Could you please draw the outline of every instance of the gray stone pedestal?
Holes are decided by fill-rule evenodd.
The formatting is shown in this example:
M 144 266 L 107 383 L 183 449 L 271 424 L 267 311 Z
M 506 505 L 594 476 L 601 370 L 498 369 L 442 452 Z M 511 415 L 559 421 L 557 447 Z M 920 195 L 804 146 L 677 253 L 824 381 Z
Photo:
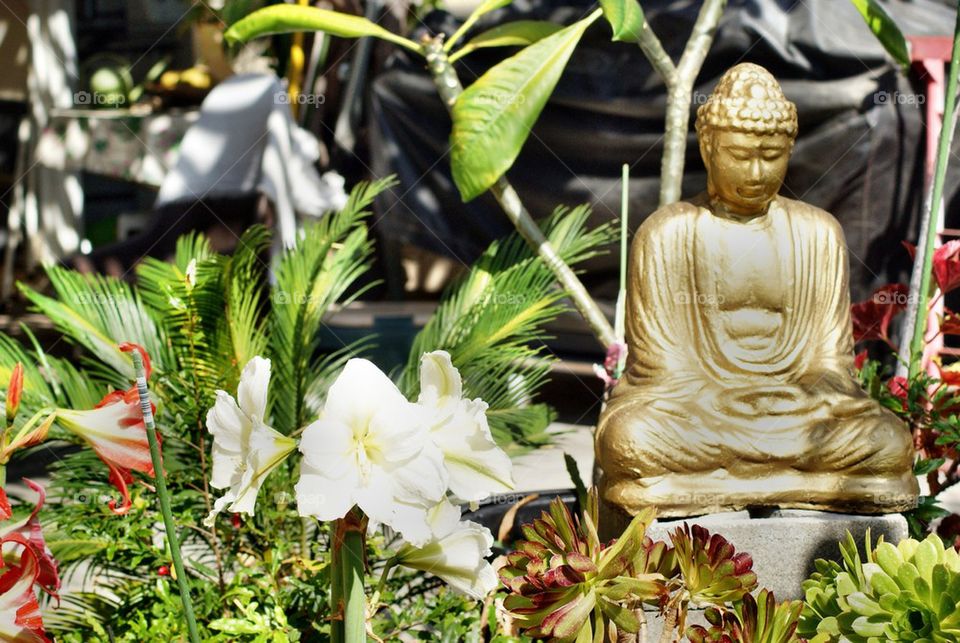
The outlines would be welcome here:
M 857 515 L 801 510 L 773 510 L 761 515 L 745 511 L 657 521 L 648 529 L 648 535 L 655 540 L 669 541 L 669 534 L 684 523 L 701 525 L 711 532 L 721 534 L 734 545 L 737 551 L 751 554 L 759 586 L 772 590 L 778 600 L 802 598 L 801 584 L 814 570 L 814 561 L 819 558 L 840 560 L 839 542 L 849 531 L 862 549 L 866 530 L 870 530 L 873 543 L 881 536 L 888 542 L 896 543 L 909 535 L 906 519 L 901 514 Z M 657 641 L 662 626 L 655 612 L 648 614 L 648 641 Z M 688 624 L 703 623 L 702 614 L 692 612 Z

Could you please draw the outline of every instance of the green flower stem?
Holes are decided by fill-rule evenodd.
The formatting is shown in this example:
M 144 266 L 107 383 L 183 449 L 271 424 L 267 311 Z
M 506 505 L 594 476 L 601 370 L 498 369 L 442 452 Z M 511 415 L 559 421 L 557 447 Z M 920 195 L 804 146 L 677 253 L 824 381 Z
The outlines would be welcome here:
M 367 639 L 366 632 L 366 600 L 364 582 L 364 567 L 365 549 L 363 521 L 356 522 L 349 517 L 343 520 L 342 539 L 339 549 L 339 571 L 342 576 L 342 592 L 344 601 L 343 612 L 344 643 L 365 643 Z
M 923 261 L 919 288 L 917 292 L 917 307 L 910 352 L 909 376 L 911 380 L 920 374 L 925 334 L 927 329 L 928 301 L 930 295 L 931 283 L 932 262 L 937 234 L 939 211 L 942 204 L 943 189 L 953 133 L 956 124 L 954 116 L 960 66 L 960 8 L 958 8 L 950 63 L 941 130 L 938 143 L 938 152 L 934 173 L 932 191 L 927 207 L 929 214 L 924 223 L 926 235 L 921 241 L 924 245 L 922 257 Z
M 155 482 L 162 516 L 179 588 L 191 643 L 200 643 L 194 611 L 190 595 L 188 581 L 185 571 L 171 508 L 170 499 L 166 484 L 160 448 L 156 435 L 156 428 L 148 393 L 143 361 L 139 352 L 133 350 L 132 355 L 140 404 L 145 426 L 155 477 Z
M 331 617 L 330 624 L 330 643 L 344 643 L 343 614 L 344 601 L 343 596 L 343 576 L 340 564 L 342 544 L 339 533 L 339 520 L 334 525 L 333 545 L 330 554 L 330 613 Z
M 515 189 L 502 175 L 490 189 L 502 209 L 521 235 L 545 263 L 603 346 L 607 348 L 618 340 L 613 328 L 576 274 L 558 254 L 523 204 Z M 464 89 L 444 49 L 441 35 L 433 38 L 425 38 L 422 44 L 428 67 L 441 99 L 449 112 Z

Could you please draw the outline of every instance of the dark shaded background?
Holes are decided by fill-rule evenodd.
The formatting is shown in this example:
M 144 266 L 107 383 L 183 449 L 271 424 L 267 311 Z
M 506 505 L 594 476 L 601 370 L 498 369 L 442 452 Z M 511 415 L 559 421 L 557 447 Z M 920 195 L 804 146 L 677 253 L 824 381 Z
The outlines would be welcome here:
M 924 108 L 914 93 L 924 94 L 915 70 L 907 77 L 898 70 L 848 2 L 840 0 L 730 1 L 694 91 L 694 104 L 705 99 L 724 70 L 743 60 L 764 65 L 781 81 L 786 95 L 798 105 L 800 132 L 783 193 L 829 210 L 843 223 L 850 251 L 853 300 L 865 298 L 877 285 L 908 278 L 909 260 L 899 241 L 916 238 L 923 188 Z M 620 164 L 631 163 L 630 227 L 633 231 L 657 205 L 665 93 L 663 85 L 636 45 L 610 42 L 609 26 L 600 19 L 588 30 L 508 177 L 537 218 L 561 204 L 591 203 L 596 224 L 618 217 Z M 373 169 L 379 175 L 397 173 L 402 186 L 379 202 L 378 234 L 393 241 L 405 241 L 469 263 L 492 241 L 512 228 L 488 194 L 466 205 L 461 202 L 450 175 L 448 155 L 449 120 L 420 61 L 398 51 L 373 84 L 371 103 Z M 647 17 L 674 60 L 678 60 L 701 2 L 644 0 Z M 952 27 L 954 14 L 941 1 L 884 2 L 908 35 L 946 35 Z M 492 14 L 475 32 L 515 19 L 545 19 L 570 24 L 594 6 L 589 2 L 517 0 L 512 6 Z M 614 300 L 618 261 L 613 253 L 593 261 L 586 279 L 594 296 Z M 467 56 L 457 67 L 465 85 L 514 50 L 486 50 Z M 690 120 L 684 194 L 691 196 L 705 187 L 705 178 Z M 947 179 L 948 224 L 956 219 L 959 166 L 955 161 Z M 446 13 L 428 14 L 423 28 L 451 33 L 458 23 Z M 879 92 L 899 93 L 901 101 L 878 99 Z

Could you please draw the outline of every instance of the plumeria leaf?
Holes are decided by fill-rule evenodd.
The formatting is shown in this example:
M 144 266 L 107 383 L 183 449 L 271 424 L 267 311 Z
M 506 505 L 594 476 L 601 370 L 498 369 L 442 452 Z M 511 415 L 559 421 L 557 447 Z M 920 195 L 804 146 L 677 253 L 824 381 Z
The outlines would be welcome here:
M 451 136 L 451 166 L 454 180 L 465 202 L 471 201 L 491 187 L 513 164 L 585 30 L 599 15 L 592 15 L 541 40 L 493 67 L 464 91 L 457 100 L 452 109 L 453 126 Z
M 850 0 L 859 12 L 870 29 L 890 55 L 904 68 L 909 67 L 910 63 L 910 56 L 908 43 L 896 23 L 883 8 L 878 0 Z
M 308 6 L 281 4 L 261 8 L 232 25 L 224 34 L 224 38 L 231 43 L 246 42 L 262 36 L 283 33 L 311 31 L 318 31 L 345 38 L 356 38 L 371 36 L 397 44 L 413 51 L 420 52 L 420 46 L 409 40 L 388 31 L 379 25 L 363 17 Z
M 613 30 L 613 41 L 638 42 L 645 23 L 645 17 L 641 6 L 637 0 L 600 0 L 600 4 L 603 10 L 604 16 L 610 24 Z
M 479 49 L 485 48 L 509 46 L 526 46 L 534 43 L 560 30 L 562 26 L 552 22 L 545 21 L 519 20 L 497 26 L 474 37 L 455 53 L 450 56 L 450 63 Z

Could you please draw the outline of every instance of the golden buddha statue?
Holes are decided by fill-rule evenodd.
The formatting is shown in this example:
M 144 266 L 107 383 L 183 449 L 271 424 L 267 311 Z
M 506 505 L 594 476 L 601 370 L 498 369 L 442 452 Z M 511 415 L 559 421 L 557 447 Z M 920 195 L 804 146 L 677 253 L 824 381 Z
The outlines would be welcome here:
M 596 435 L 596 458 L 602 472 L 600 490 L 605 502 L 632 514 L 647 506 L 657 506 L 661 516 L 685 516 L 755 507 L 805 508 L 862 513 L 898 512 L 915 506 L 919 487 L 912 473 L 913 453 L 908 427 L 864 392 L 854 377 L 847 253 L 842 228 L 829 212 L 779 195 L 797 130 L 796 110 L 769 72 L 755 64 L 740 64 L 727 71 L 697 115 L 696 129 L 708 178 L 706 194 L 660 208 L 641 225 L 631 245 L 626 313 L 627 367 L 601 416 Z

